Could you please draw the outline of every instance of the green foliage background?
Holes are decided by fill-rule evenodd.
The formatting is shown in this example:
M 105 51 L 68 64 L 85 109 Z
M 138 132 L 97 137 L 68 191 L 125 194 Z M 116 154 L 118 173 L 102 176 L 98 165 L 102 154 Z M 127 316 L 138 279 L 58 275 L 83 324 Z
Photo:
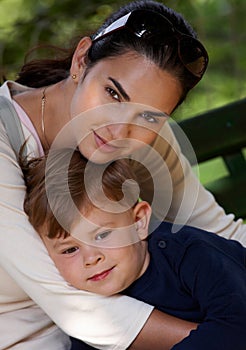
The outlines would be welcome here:
M 198 32 L 200 38 L 207 48 L 210 58 L 209 68 L 204 78 L 194 90 L 183 105 L 177 111 L 174 117 L 178 119 L 189 117 L 238 99 L 245 97 L 246 93 L 246 0 L 162 0 L 165 4 L 182 13 Z M 0 58 L 1 74 L 8 78 L 14 79 L 22 63 L 26 52 L 34 46 L 40 43 L 51 43 L 57 45 L 68 46 L 74 36 L 91 33 L 111 12 L 124 2 L 120 0 L 116 1 L 107 0 L 0 0 Z

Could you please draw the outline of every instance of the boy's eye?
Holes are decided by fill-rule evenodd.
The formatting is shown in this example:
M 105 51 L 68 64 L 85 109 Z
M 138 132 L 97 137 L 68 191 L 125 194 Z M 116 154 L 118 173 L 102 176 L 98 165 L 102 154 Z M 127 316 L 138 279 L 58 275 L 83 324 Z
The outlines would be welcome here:
M 69 248 L 63 251 L 62 254 L 72 254 L 76 252 L 79 248 L 80 247 L 73 247 Z
M 105 231 L 97 234 L 95 238 L 95 240 L 99 241 L 104 239 L 108 237 L 110 235 L 111 231 L 109 230 L 107 231 Z
M 120 97 L 118 93 L 112 88 L 111 87 L 107 87 L 106 90 L 110 96 L 111 97 L 115 100 L 120 101 Z

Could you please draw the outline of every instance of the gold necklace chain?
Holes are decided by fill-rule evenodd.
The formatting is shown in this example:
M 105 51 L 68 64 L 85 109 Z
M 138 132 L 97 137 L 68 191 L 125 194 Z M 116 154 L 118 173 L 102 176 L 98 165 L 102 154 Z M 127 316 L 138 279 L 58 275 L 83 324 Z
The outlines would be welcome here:
M 45 141 L 47 147 L 50 148 L 50 145 L 47 139 L 45 129 L 45 118 L 44 120 L 45 114 L 46 97 L 45 91 L 46 93 L 46 87 L 45 87 L 42 92 L 41 105 L 41 126 L 43 137 Z

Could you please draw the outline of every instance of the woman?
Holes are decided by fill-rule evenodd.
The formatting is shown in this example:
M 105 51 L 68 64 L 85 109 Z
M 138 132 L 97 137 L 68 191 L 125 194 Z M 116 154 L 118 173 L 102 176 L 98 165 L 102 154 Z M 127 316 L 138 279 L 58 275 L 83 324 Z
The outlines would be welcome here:
M 171 176 L 172 196 L 166 215 L 169 221 L 183 222 L 213 231 L 227 237 L 243 240 L 241 220 L 234 222 L 232 215 L 226 216 L 222 208 L 218 206 L 213 197 L 200 186 L 183 156 L 167 123 L 164 126 L 165 115 L 170 115 L 202 77 L 207 67 L 207 53 L 191 28 L 180 16 L 161 4 L 150 1 L 142 1 L 128 4 L 110 17 L 92 38 L 82 37 L 73 53 L 63 60 L 32 62 L 23 67 L 17 80 L 22 86 L 12 82 L 4 83 L 0 93 L 12 101 L 21 121 L 29 154 L 38 155 L 48 150 L 62 128 L 79 114 L 84 115 L 83 133 L 87 136 L 79 145 L 80 151 L 89 159 L 96 153 L 98 162 L 106 162 L 110 150 L 119 148 L 117 144 L 110 144 L 116 140 L 136 139 L 139 143 L 124 153 L 131 153 L 140 144 L 149 144 L 160 153 Z M 1 333 L 0 343 L 3 348 L 16 346 L 20 349 L 70 349 L 69 340 L 62 331 L 76 338 L 81 339 L 100 349 L 160 349 L 167 349 L 186 336 L 195 325 L 178 320 L 155 310 L 150 306 L 124 296 L 105 298 L 75 290 L 65 283 L 55 268 L 38 236 L 29 223 L 23 211 L 25 188 L 21 172 L 5 130 L 1 123 L 0 193 L 2 230 L 0 235 L 2 296 L 0 323 Z M 128 103 L 150 106 L 149 110 L 143 110 L 136 122 L 132 114 L 122 113 L 124 120 L 104 122 L 102 113 L 98 118 L 87 118 L 85 111 L 109 104 L 119 110 Z M 142 198 L 151 198 L 153 188 L 143 169 L 134 164 L 138 175 L 142 180 Z M 195 197 L 188 200 L 187 189 L 189 194 L 196 193 Z M 161 115 L 155 115 L 155 111 L 163 111 Z M 155 137 L 161 131 L 163 138 Z M 9 336 L 9 329 L 14 330 Z

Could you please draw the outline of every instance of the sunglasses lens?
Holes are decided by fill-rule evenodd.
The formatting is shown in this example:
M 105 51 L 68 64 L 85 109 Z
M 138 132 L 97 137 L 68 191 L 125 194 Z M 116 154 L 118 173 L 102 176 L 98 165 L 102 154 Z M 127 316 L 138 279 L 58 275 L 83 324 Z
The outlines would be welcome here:
M 160 37 L 164 38 L 169 36 L 173 34 L 173 30 L 168 21 L 165 21 L 165 19 L 163 16 L 160 26 L 160 14 L 151 11 L 139 10 L 135 10 L 132 14 L 127 23 L 127 26 L 137 37 L 145 39 L 152 38 L 156 36 L 160 39 Z
M 195 39 L 187 35 L 177 32 L 170 21 L 160 14 L 150 11 L 139 10 L 133 12 L 128 21 L 127 24 L 128 29 L 132 31 L 137 37 L 145 39 L 152 39 L 154 44 L 158 43 L 161 44 L 168 43 L 172 37 L 177 37 L 179 45 L 179 55 L 180 59 L 186 68 L 195 76 L 200 79 L 204 73 L 206 69 L 208 61 L 208 57 L 205 49 L 201 43 Z
M 206 52 L 204 48 L 201 43 L 191 37 L 190 37 L 183 35 L 182 36 L 179 40 L 179 55 L 181 60 L 184 65 L 191 73 L 199 78 L 201 78 L 205 71 L 207 66 L 208 61 L 208 57 Z
M 197 40 L 188 35 L 182 33 L 176 30 L 172 23 L 165 17 L 159 13 L 148 10 L 135 10 L 122 17 L 114 22 L 108 27 L 93 39 L 94 42 L 106 36 L 111 35 L 117 31 L 125 28 L 139 38 L 146 40 L 151 39 L 150 44 L 155 45 L 168 44 L 172 45 L 171 40 L 174 36 L 178 41 L 178 51 L 179 57 L 182 63 L 186 68 L 189 71 L 200 80 L 207 67 L 208 61 L 208 56 L 206 51 L 202 44 Z

